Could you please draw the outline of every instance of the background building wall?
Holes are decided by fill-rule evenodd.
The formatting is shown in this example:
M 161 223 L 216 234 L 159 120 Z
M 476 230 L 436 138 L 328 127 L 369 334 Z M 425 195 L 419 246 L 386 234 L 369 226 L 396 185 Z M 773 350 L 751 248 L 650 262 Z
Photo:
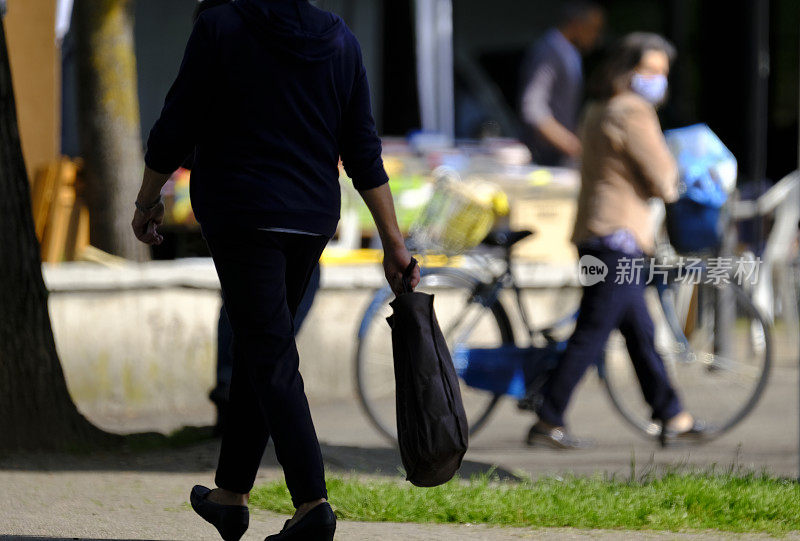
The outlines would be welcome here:
M 150 130 L 160 114 L 166 95 L 178 72 L 185 47 L 193 26 L 192 15 L 196 5 L 196 0 L 137 0 L 135 11 L 135 43 L 137 63 L 138 89 L 140 105 L 141 133 L 145 143 Z
M 750 44 L 748 0 L 727 3 L 720 0 L 599 0 L 608 13 L 607 41 L 635 30 L 661 32 L 676 43 L 680 54 L 670 77 L 671 99 L 660 115 L 665 128 L 707 121 L 739 158 L 742 172 L 747 172 L 751 133 L 747 120 L 749 70 L 745 61 Z M 414 0 L 314 0 L 319 7 L 339 13 L 361 41 L 372 92 L 374 113 L 382 135 L 402 135 L 419 128 L 414 47 Z M 515 114 L 519 83 L 519 66 L 525 50 L 557 19 L 558 0 L 453 0 L 455 52 L 483 70 L 485 80 L 506 100 L 506 114 Z M 769 0 L 771 62 L 767 136 L 767 176 L 774 181 L 796 167 L 800 11 L 795 0 Z M 194 0 L 138 0 L 136 8 L 136 40 L 142 132 L 144 141 L 160 111 L 163 100 L 179 66 L 190 30 Z M 67 38 L 65 44 L 64 153 L 77 154 L 77 139 L 70 99 L 70 64 Z M 456 60 L 456 122 L 461 102 L 477 94 L 465 95 Z M 586 58 L 587 72 L 597 63 L 598 53 Z M 10 11 L 18 10 L 27 0 L 10 0 Z
M 55 36 L 55 2 L 38 0 L 7 0 L 7 14 L 4 20 L 17 108 L 21 140 L 29 177 L 39 168 L 52 161 L 59 154 L 60 108 L 60 55 Z

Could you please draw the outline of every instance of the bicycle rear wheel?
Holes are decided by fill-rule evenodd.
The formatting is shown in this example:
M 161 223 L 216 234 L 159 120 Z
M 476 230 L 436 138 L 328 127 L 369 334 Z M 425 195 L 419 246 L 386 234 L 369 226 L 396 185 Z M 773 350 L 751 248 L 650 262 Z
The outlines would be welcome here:
M 772 361 L 772 344 L 768 325 L 742 288 L 734 284 L 686 284 L 675 282 L 660 294 L 662 312 L 656 320 L 656 346 L 663 359 L 672 383 L 678 394 L 684 408 L 708 426 L 708 440 L 717 437 L 734 427 L 750 413 L 758 401 L 767 383 Z M 609 341 L 601 374 L 613 404 L 630 424 L 647 436 L 658 436 L 661 427 L 650 418 L 651 409 L 645 402 L 622 337 L 616 332 Z
M 474 301 L 472 294 L 479 281 L 465 272 L 447 268 L 423 269 L 421 281 L 415 291 L 435 294 L 434 306 L 437 318 L 451 352 L 457 346 L 480 347 L 490 348 L 513 343 L 513 334 L 507 314 L 498 300 L 488 308 Z M 361 323 L 355 361 L 355 373 L 358 396 L 365 412 L 379 432 L 394 443 L 397 438 L 395 400 L 395 383 L 390 329 L 385 319 L 391 314 L 390 302 L 395 296 L 386 288 L 377 292 L 366 312 Z M 476 433 L 486 422 L 502 395 L 471 388 L 461 381 L 461 392 L 471 434 Z

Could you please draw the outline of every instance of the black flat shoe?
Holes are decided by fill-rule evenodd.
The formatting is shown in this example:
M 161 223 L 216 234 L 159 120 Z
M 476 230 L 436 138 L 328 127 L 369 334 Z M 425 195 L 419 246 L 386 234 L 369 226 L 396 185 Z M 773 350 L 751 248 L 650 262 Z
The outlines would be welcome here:
M 704 423 L 700 421 L 695 421 L 693 425 L 689 430 L 681 431 L 667 430 L 662 423 L 661 433 L 659 435 L 659 440 L 662 447 L 666 447 L 672 444 L 681 443 L 697 443 L 701 442 L 708 436 L 709 430 L 708 426 Z
M 190 500 L 191 506 L 198 515 L 208 522 L 215 526 L 224 541 L 238 541 L 247 530 L 249 523 L 249 511 L 247 506 L 218 504 L 207 499 L 211 489 L 197 484 L 191 491 Z
M 537 422 L 533 425 L 529 431 L 526 442 L 530 446 L 541 446 L 559 450 L 575 450 L 588 449 L 594 446 L 594 442 L 573 437 L 564 427 L 558 427 L 548 428 Z
M 287 529 L 288 520 L 280 533 L 266 537 L 264 541 L 332 541 L 334 538 L 334 534 L 336 526 L 336 517 L 329 503 L 325 502 L 316 506 L 309 511 L 296 523 Z

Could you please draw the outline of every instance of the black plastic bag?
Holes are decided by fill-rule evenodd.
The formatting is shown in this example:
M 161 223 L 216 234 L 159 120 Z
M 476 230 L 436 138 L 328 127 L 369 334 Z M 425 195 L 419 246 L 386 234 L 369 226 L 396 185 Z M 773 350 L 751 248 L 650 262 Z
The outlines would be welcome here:
M 396 386 L 396 405 L 398 440 L 402 461 L 409 481 L 416 486 L 429 487 L 440 485 L 451 479 L 460 467 L 468 445 L 468 426 L 457 377 L 448 348 L 434 312 L 432 295 L 411 291 L 408 279 L 417 262 L 413 259 L 404 277 L 405 292 L 392 301 L 393 314 L 387 320 L 392 329 L 392 340 Z

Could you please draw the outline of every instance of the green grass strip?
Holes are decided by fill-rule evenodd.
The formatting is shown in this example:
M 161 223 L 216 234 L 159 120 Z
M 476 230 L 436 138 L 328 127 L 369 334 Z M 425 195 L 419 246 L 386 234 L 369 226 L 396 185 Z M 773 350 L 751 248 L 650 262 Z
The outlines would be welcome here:
M 328 480 L 329 497 L 338 517 L 344 520 L 434 523 L 465 523 L 523 527 L 567 527 L 591 529 L 666 530 L 717 530 L 733 532 L 762 532 L 777 534 L 800 530 L 800 486 L 794 481 L 759 475 L 668 473 L 634 482 L 611 480 L 595 477 L 544 478 L 536 481 L 502 482 L 479 476 L 468 481 L 456 480 L 432 489 L 417 488 L 403 481 L 333 477 Z M 254 488 L 250 502 L 253 507 L 289 514 L 293 511 L 285 485 L 281 482 L 274 482 Z

